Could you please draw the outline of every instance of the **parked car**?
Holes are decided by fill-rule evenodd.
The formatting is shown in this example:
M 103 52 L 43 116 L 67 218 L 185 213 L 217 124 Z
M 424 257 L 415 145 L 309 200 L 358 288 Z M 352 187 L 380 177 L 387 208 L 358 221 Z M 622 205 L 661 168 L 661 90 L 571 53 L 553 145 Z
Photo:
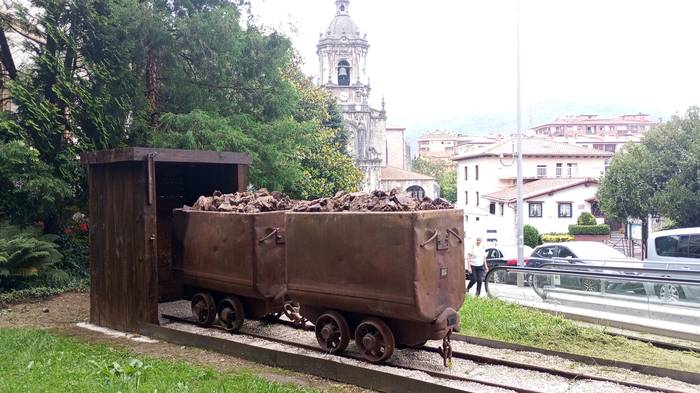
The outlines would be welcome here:
M 517 246 L 498 246 L 496 247 L 491 247 L 486 249 L 486 259 L 489 269 L 499 266 L 517 266 Z M 494 283 L 513 283 L 515 280 L 514 275 L 510 275 L 505 271 L 503 272 L 498 272 L 494 277 Z M 528 246 L 523 246 L 523 254 L 525 258 L 532 254 L 533 249 Z
M 526 260 L 526 266 L 537 268 L 547 263 L 568 263 L 574 265 L 580 265 L 595 266 L 602 270 L 606 266 L 622 265 L 633 267 L 642 267 L 639 261 L 627 257 L 617 250 L 601 242 L 581 241 L 572 241 L 559 243 L 550 243 L 538 246 Z M 600 280 L 561 275 L 560 287 L 596 292 L 601 290 Z M 632 290 L 637 292 L 645 290 L 641 284 L 633 283 L 629 285 L 622 282 L 607 288 L 616 292 Z M 532 283 L 533 276 L 529 275 L 528 282 Z
M 700 227 L 693 227 L 661 231 L 650 234 L 647 243 L 647 258 L 644 262 L 644 267 L 679 271 L 700 272 Z M 696 301 L 700 298 L 700 287 L 683 285 L 656 284 L 646 286 L 649 295 L 656 296 L 663 301 L 670 302 L 675 302 L 686 299 Z M 697 279 L 696 275 L 685 276 L 677 275 L 674 277 Z

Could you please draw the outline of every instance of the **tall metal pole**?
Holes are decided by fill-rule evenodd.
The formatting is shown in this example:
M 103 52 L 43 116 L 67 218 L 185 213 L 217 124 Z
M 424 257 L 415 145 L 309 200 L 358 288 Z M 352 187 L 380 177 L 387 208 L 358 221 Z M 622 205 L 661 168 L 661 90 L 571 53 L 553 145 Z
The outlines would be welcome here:
M 521 76 L 520 71 L 521 67 L 520 60 L 520 0 L 516 0 L 516 56 L 517 76 L 516 80 L 517 88 L 517 181 L 516 185 L 517 189 L 517 203 L 516 201 L 517 215 L 516 230 L 518 245 L 517 250 L 518 266 L 524 266 L 524 236 L 523 229 L 524 225 L 523 192 L 523 173 L 522 150 L 522 129 L 521 98 Z

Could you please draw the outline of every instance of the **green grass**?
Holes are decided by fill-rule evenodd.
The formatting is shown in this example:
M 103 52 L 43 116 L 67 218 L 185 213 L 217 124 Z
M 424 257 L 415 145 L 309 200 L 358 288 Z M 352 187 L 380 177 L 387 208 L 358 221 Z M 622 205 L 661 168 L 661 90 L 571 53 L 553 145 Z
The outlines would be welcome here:
M 564 352 L 676 369 L 700 372 L 700 354 L 692 352 L 683 352 L 660 349 L 645 343 L 620 337 L 615 337 L 605 334 L 604 329 L 582 327 L 569 320 L 537 310 L 495 299 L 468 297 L 461 311 L 462 334 L 503 341 Z
M 207 368 L 191 366 L 183 362 L 158 360 L 135 355 L 125 350 L 117 350 L 101 345 L 83 343 L 71 338 L 65 338 L 49 332 L 30 329 L 0 329 L 0 392 L 124 392 L 170 392 L 174 393 L 211 392 L 308 392 L 294 386 L 271 382 L 243 370 L 235 372 L 217 372 Z

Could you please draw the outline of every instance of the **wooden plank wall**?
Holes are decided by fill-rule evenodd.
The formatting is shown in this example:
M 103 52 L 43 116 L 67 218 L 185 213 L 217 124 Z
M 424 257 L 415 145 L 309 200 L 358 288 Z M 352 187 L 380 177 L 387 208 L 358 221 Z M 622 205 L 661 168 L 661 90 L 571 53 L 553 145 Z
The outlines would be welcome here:
M 155 267 L 155 240 L 150 239 L 151 234 L 155 234 L 155 206 L 147 204 L 147 182 L 145 162 L 127 162 L 104 165 L 93 165 L 89 167 L 90 203 L 91 304 L 90 311 L 90 321 L 97 325 L 124 331 L 137 331 L 139 320 L 157 323 L 157 273 Z
M 138 331 L 138 322 L 158 323 L 158 300 L 172 300 L 182 297 L 182 285 L 172 267 L 172 210 L 194 202 L 199 195 L 210 195 L 215 189 L 228 193 L 245 188 L 247 166 L 203 164 L 155 163 L 155 197 L 150 204 L 148 192 L 149 183 L 146 160 L 89 165 L 90 207 L 91 300 L 90 311 L 90 321 L 94 324 L 123 331 Z

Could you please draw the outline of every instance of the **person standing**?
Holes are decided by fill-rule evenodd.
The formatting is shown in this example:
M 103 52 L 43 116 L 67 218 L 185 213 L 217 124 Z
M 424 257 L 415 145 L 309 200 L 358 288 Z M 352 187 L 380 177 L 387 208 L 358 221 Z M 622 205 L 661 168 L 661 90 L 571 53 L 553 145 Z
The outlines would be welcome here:
M 467 289 L 467 293 L 476 283 L 476 295 L 480 297 L 481 288 L 485 275 L 488 271 L 488 266 L 486 262 L 486 251 L 481 238 L 477 237 L 475 242 L 468 253 L 467 262 L 467 271 L 472 275 Z

